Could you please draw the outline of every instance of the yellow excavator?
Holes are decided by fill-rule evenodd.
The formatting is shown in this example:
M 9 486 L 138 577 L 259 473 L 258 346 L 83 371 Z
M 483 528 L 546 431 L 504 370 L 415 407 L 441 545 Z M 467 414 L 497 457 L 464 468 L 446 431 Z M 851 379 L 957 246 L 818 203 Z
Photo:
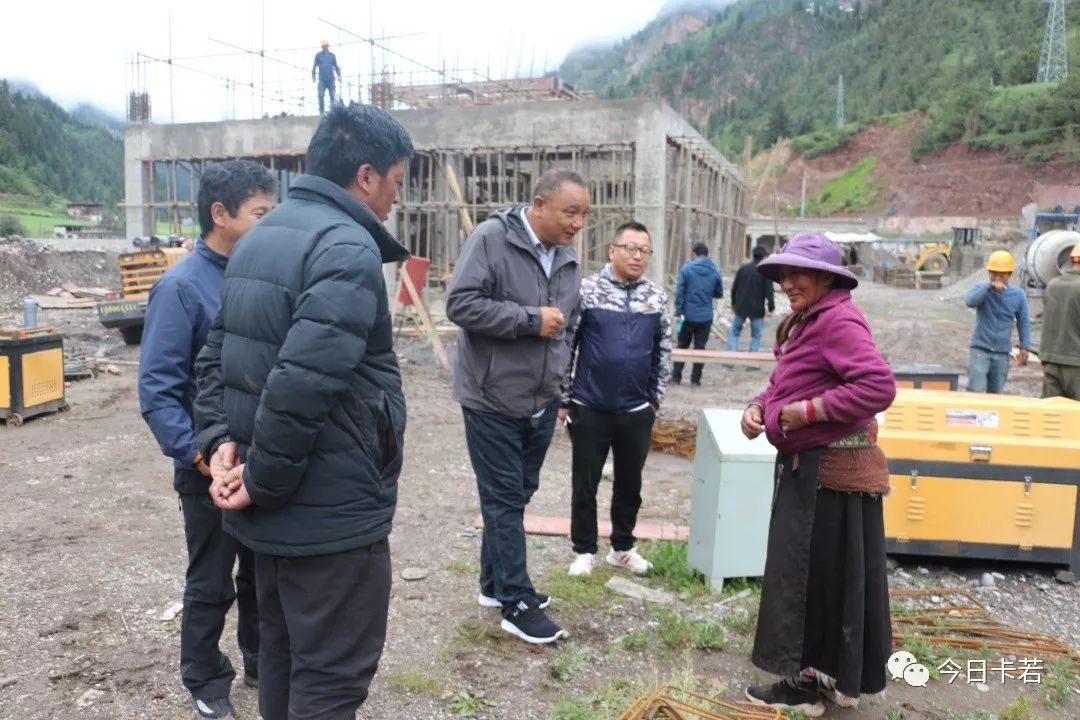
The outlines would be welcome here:
M 978 241 L 981 235 L 979 228 L 969 227 L 954 227 L 952 241 L 944 242 L 920 244 L 918 248 L 918 254 L 914 257 L 913 266 L 916 271 L 947 272 L 952 261 L 951 252 L 956 245 L 973 245 Z

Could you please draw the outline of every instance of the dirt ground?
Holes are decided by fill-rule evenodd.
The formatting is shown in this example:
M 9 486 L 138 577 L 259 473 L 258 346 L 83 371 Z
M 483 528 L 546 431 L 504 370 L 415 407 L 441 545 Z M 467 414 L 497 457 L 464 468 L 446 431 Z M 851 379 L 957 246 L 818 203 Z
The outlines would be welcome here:
M 178 675 L 178 619 L 162 620 L 163 613 L 182 597 L 185 560 L 181 518 L 169 468 L 137 411 L 135 362 L 139 353 L 98 327 L 91 311 L 49 311 L 43 317 L 64 332 L 68 348 L 113 359 L 121 373 L 73 383 L 67 389 L 71 412 L 33 419 L 20 428 L 0 428 L 0 474 L 5 500 L 0 506 L 0 717 L 23 720 L 93 718 L 191 718 L 192 712 Z M 683 592 L 672 616 L 603 590 L 606 568 L 592 581 L 579 583 L 564 576 L 572 553 L 564 538 L 530 537 L 529 568 L 539 587 L 555 594 L 551 613 L 573 636 L 558 647 L 529 648 L 497 631 L 498 612 L 476 606 L 479 539 L 472 526 L 478 512 L 474 480 L 464 446 L 461 414 L 450 393 L 449 375 L 436 367 L 431 351 L 414 339 L 399 343 L 409 407 L 406 459 L 392 544 L 395 577 L 386 650 L 362 719 L 415 720 L 466 716 L 511 720 L 568 720 L 613 717 L 634 693 L 670 679 L 738 700 L 746 683 L 767 679 L 748 662 L 757 593 L 729 602 L 702 592 Z M 1026 629 L 1050 632 L 1080 647 L 1080 588 L 1055 582 L 1052 567 L 895 558 L 892 586 L 965 586 L 988 570 L 999 573 L 996 586 L 979 594 L 995 616 Z M 1022 693 L 1031 699 L 1031 714 L 1012 717 L 1080 718 L 1080 701 L 1064 679 L 1061 706 L 1051 696 L 1050 678 L 1038 685 L 1013 681 L 968 685 L 962 677 L 952 685 L 936 678 L 924 689 L 893 682 L 882 697 L 865 700 L 857 710 L 830 709 L 827 716 L 852 720 L 990 718 Z M 929 362 L 964 367 L 972 316 L 957 302 L 939 302 L 933 293 L 866 285 L 855 292 L 887 357 L 893 363 Z M 765 369 L 708 366 L 702 387 L 675 386 L 663 406 L 662 417 L 692 419 L 701 407 L 741 407 L 766 381 Z M 692 478 L 690 461 L 654 452 L 645 469 L 643 520 L 688 522 Z M 569 503 L 569 442 L 558 430 L 531 513 L 567 516 Z M 720 621 L 724 650 L 697 650 L 668 632 L 680 619 Z M 1038 367 L 1014 370 L 1009 390 L 1035 396 L 1040 383 Z M 257 718 L 255 693 L 237 682 L 232 695 L 242 718 Z M 399 576 L 406 567 L 426 570 L 426 578 L 409 583 Z M 224 646 L 237 662 L 232 615 Z M 16 305 L 0 310 L 0 326 L 14 321 Z M 605 507 L 611 486 L 603 484 L 601 506 Z

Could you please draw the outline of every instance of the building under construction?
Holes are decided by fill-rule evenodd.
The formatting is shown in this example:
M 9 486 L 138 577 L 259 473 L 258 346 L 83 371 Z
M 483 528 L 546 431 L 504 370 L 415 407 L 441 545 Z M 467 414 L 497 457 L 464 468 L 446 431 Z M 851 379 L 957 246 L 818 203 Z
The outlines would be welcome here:
M 650 100 L 605 101 L 572 97 L 573 102 L 536 102 L 432 107 L 393 111 L 411 134 L 417 152 L 410 164 L 401 201 L 390 221 L 396 236 L 415 254 L 432 260 L 432 282 L 448 275 L 458 257 L 469 225 L 480 222 L 496 209 L 527 201 L 538 175 L 552 167 L 574 168 L 588 181 L 592 205 L 588 225 L 577 241 L 584 272 L 591 272 L 606 262 L 606 248 L 617 225 L 635 218 L 650 229 L 656 254 L 649 275 L 670 285 L 693 242 L 703 242 L 725 270 L 730 272 L 746 255 L 747 192 L 742 174 L 665 102 Z M 294 173 L 303 172 L 304 154 L 318 117 L 280 117 L 267 119 L 179 125 L 132 125 L 125 135 L 126 214 L 128 234 L 151 234 L 159 221 L 170 221 L 179 229 L 180 218 L 194 216 L 195 185 L 205 163 L 234 158 L 254 159 L 279 172 L 283 190 Z M 196 182 L 178 183 L 179 175 L 192 175 Z

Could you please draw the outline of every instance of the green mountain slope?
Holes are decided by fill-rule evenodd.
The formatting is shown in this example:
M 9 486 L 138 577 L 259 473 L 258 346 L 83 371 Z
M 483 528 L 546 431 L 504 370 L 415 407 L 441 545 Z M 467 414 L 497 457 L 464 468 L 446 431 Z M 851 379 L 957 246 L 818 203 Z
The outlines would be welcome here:
M 28 196 L 44 204 L 54 204 L 60 198 L 72 201 L 95 201 L 115 205 L 123 195 L 122 143 L 115 131 L 101 127 L 100 121 L 90 126 L 77 121 L 63 109 L 43 96 L 13 91 L 6 80 L 0 80 L 0 193 Z
M 659 19 L 633 37 L 604 52 L 595 49 L 572 53 L 561 68 L 568 82 L 606 97 L 660 95 L 683 112 L 731 158 L 741 154 L 745 134 L 753 135 L 758 148 L 780 137 L 832 131 L 836 121 L 837 78 L 844 75 L 846 120 L 857 125 L 883 115 L 920 110 L 928 112 L 928 123 L 912 148 L 915 155 L 935 151 L 954 141 L 970 141 L 973 147 L 1005 148 L 1038 161 L 1072 143 L 1071 126 L 1080 122 L 1080 2 L 1067 5 L 1068 47 L 1074 77 L 1060 87 L 1012 88 L 1035 80 L 1048 4 L 1032 0 L 797 0 L 743 0 L 721 11 L 704 11 L 708 21 L 698 30 L 665 44 L 644 63 L 632 63 L 637 48 L 654 46 L 668 33 L 672 18 Z

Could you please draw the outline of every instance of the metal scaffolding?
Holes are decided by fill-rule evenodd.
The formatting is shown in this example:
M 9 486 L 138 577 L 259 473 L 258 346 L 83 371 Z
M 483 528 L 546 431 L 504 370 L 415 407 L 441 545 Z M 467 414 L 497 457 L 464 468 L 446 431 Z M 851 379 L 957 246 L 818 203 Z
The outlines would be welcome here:
M 668 137 L 665 217 L 668 256 L 665 260 L 665 278 L 673 279 L 695 243 L 704 243 L 709 249 L 710 255 L 725 270 L 735 267 L 746 257 L 746 232 L 747 202 L 745 185 L 732 166 L 724 161 L 714 148 L 697 138 L 683 137 Z
M 550 167 L 567 167 L 579 172 L 588 184 L 591 204 L 587 226 L 577 239 L 576 248 L 585 275 L 607 263 L 607 247 L 619 225 L 633 219 L 636 211 L 633 142 L 596 145 L 522 146 L 491 148 L 420 148 L 408 168 L 406 180 L 394 221 L 398 236 L 413 254 L 432 259 L 433 280 L 446 282 L 467 236 L 461 210 L 465 211 L 474 225 L 480 223 L 496 210 L 529 201 L 535 180 Z M 731 166 L 725 166 L 715 150 L 687 138 L 669 138 L 669 162 L 665 209 L 668 242 L 666 257 L 653 260 L 664 263 L 664 278 L 672 283 L 693 242 L 705 242 L 715 257 L 737 264 L 745 254 L 745 187 Z M 459 197 L 448 179 L 448 172 L 461 179 Z

